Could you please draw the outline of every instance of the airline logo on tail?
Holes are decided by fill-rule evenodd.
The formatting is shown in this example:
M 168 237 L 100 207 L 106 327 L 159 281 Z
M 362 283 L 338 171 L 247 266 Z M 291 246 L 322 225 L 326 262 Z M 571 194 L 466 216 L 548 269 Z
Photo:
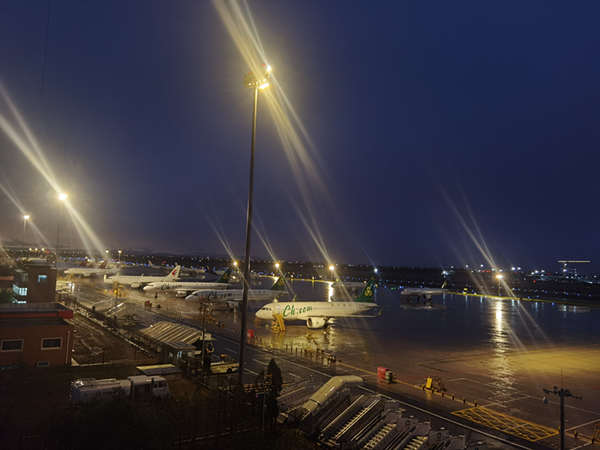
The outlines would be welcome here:
M 231 270 L 229 267 L 223 274 L 215 283 L 228 283 L 230 278 Z
M 181 268 L 182 267 L 178 265 L 164 278 L 167 279 L 178 278 Z
M 284 276 L 280 276 L 273 286 L 270 289 L 270 290 L 275 291 L 284 291 L 285 289 L 285 278 Z
M 375 283 L 375 279 L 373 278 L 369 281 L 364 289 L 355 301 L 358 302 L 363 302 L 372 303 L 374 302 L 373 297 L 373 288 Z

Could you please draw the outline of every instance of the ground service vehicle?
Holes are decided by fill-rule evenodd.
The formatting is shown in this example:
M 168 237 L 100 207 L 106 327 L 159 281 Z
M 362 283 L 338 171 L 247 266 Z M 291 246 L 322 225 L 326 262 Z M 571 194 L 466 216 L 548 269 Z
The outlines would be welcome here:
M 228 355 L 224 354 L 220 356 L 220 361 L 211 363 L 210 368 L 209 374 L 221 374 L 225 373 L 230 374 L 236 372 L 238 372 L 239 368 L 239 362 L 234 362 L 232 358 Z
M 129 376 L 126 380 L 118 380 L 114 378 L 97 380 L 94 378 L 83 378 L 71 382 L 71 391 L 70 396 L 72 402 L 86 402 L 95 399 L 99 399 L 113 398 L 119 396 L 123 396 L 128 398 L 137 403 L 147 403 L 153 397 L 167 398 L 170 394 L 169 388 L 165 379 L 159 376 L 151 377 L 145 375 Z

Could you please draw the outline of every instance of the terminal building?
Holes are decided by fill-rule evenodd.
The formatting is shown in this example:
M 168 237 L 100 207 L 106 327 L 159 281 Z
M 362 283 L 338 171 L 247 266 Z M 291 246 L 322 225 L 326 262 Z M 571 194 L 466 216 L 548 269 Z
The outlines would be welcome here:
M 8 303 L 0 305 L 0 370 L 28 367 L 42 367 L 66 365 L 70 365 L 73 340 L 74 325 L 72 324 L 73 314 L 72 310 L 58 303 Z

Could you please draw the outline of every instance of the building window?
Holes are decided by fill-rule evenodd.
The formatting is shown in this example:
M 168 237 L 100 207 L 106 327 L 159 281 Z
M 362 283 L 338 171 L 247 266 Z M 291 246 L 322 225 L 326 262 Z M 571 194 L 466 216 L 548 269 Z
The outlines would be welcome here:
M 42 339 L 42 349 L 60 349 L 62 345 L 62 338 L 49 338 L 45 339 Z
M 20 287 L 16 285 L 13 285 L 13 291 L 15 295 L 20 296 L 27 296 L 27 291 L 29 290 L 25 287 Z
M 38 283 L 46 283 L 47 281 L 47 275 L 38 275 Z
M 29 276 L 28 272 L 25 272 L 21 274 L 21 282 L 26 283 L 24 282 L 28 282 L 28 274 Z
M 12 351 L 22 351 L 23 349 L 23 340 L 5 340 L 1 341 L 1 351 L 5 352 Z
M 37 363 L 37 367 L 48 367 L 50 365 L 49 362 L 50 361 L 38 361 Z

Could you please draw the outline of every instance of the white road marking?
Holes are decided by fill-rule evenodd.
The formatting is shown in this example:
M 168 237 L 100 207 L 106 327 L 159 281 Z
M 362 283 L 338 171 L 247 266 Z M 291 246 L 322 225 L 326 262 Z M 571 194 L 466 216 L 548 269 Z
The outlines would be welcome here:
M 504 404 L 515 401 L 520 400 L 535 398 L 537 398 L 528 395 L 524 395 L 523 397 L 511 399 L 505 401 L 501 401 L 490 403 L 485 405 L 485 407 L 489 407 L 493 405 L 499 405 Z
M 290 371 L 289 374 L 290 375 L 296 378 L 300 378 L 301 377 L 292 373 Z
M 232 353 L 237 353 L 237 352 L 231 349 L 227 348 L 225 348 L 226 350 Z

